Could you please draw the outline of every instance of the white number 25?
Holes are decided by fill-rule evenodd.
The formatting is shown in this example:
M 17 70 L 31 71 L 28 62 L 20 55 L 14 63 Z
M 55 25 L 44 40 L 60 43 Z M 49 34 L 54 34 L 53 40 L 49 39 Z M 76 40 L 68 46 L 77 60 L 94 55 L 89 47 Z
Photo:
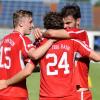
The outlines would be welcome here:
M 70 72 L 68 68 L 69 68 L 69 64 L 67 62 L 67 52 L 63 52 L 63 53 L 59 61 L 60 62 L 58 62 L 57 55 L 55 53 L 51 53 L 46 55 L 46 59 L 53 58 L 55 60 L 52 62 L 48 63 L 46 67 L 47 67 L 47 75 L 58 75 L 58 70 L 50 71 L 50 67 L 53 67 L 54 65 L 54 67 L 58 64 L 58 69 L 62 68 L 66 69 L 64 70 L 64 74 L 69 74 Z

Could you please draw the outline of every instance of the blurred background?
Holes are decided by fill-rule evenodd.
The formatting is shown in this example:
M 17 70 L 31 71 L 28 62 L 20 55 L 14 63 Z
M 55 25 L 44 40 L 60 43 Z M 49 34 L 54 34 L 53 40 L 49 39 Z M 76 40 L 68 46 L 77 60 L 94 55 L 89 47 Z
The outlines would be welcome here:
M 87 29 L 85 30 L 90 31 L 89 33 L 88 31 L 90 43 L 90 47 L 93 49 L 97 48 L 96 47 L 100 50 L 100 45 L 99 43 L 100 39 L 100 35 L 98 34 L 100 34 L 99 30 L 100 32 L 100 13 L 99 15 L 100 11 L 100 0 L 0 0 L 0 40 L 6 33 L 7 35 L 12 28 L 12 16 L 15 11 L 20 9 L 24 9 L 29 10 L 33 12 L 33 18 L 35 26 L 37 26 L 43 28 L 43 18 L 46 13 L 50 11 L 60 11 L 63 6 L 67 4 L 77 3 L 80 7 L 82 16 L 81 21 L 81 28 L 83 29 Z M 96 39 L 94 36 L 94 35 L 98 36 Z M 97 51 L 99 50 L 97 49 L 96 49 Z M 97 46 L 98 46 L 99 46 L 98 48 Z
M 33 19 L 35 24 L 40 27 L 43 27 L 43 17 L 45 14 L 46 13 L 50 11 L 59 11 L 64 5 L 72 3 L 76 3 L 76 1 L 79 6 L 80 6 L 82 15 L 81 26 L 84 28 L 91 29 L 91 30 L 95 29 L 99 29 L 100 27 L 100 20 L 99 22 L 100 14 L 99 15 L 100 8 L 99 6 L 100 2 L 96 0 L 89 1 L 91 0 L 0 0 L 0 26 L 2 27 L 6 27 L 11 28 L 12 26 L 12 16 L 13 12 L 14 12 L 19 9 L 24 9 L 31 10 L 33 13 L 34 14 Z
M 95 51 L 100 52 L 100 0 L 0 0 L 0 39 L 1 39 L 7 34 L 11 32 L 13 27 L 12 24 L 12 16 L 15 11 L 20 9 L 24 9 L 29 10 L 33 12 L 33 19 L 35 26 L 37 26 L 41 28 L 43 28 L 43 18 L 46 13 L 50 11 L 60 11 L 63 6 L 67 4 L 77 3 L 80 7 L 82 16 L 81 21 L 81 28 L 87 30 L 90 43 L 90 47 L 95 50 Z M 90 75 L 92 80 L 92 84 L 93 90 L 92 88 L 93 94 L 93 100 L 99 100 L 100 98 L 100 86 L 99 88 L 100 82 L 99 78 L 100 76 L 100 64 L 96 64 L 92 63 L 91 66 L 90 71 Z M 34 74 L 28 78 L 28 85 L 30 100 L 38 100 L 39 88 L 39 73 L 35 73 L 37 74 Z M 32 82 L 35 81 L 34 83 Z M 38 70 L 39 72 L 39 69 Z

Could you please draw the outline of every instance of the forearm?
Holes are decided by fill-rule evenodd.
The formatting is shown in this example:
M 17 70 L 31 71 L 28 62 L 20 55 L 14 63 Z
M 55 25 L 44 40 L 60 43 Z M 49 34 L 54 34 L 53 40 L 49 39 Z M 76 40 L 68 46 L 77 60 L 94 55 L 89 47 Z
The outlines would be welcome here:
M 49 39 L 47 42 L 38 48 L 36 49 L 31 49 L 28 54 L 29 54 L 30 57 L 34 60 L 36 60 L 42 57 L 47 51 L 51 46 L 53 44 L 54 40 Z
M 23 70 L 22 72 L 20 72 L 13 77 L 7 80 L 7 84 L 8 86 L 13 84 L 17 83 L 26 78 L 26 76 Z
M 25 68 L 19 72 L 14 76 L 6 81 L 7 82 L 7 86 L 12 85 L 19 82 L 23 80 L 31 74 L 34 68 L 34 65 L 27 63 Z
M 63 29 L 55 30 L 50 29 L 46 31 L 43 33 L 44 38 L 45 37 L 48 38 L 52 38 L 63 39 L 70 38 L 70 36 L 67 31 Z
M 83 30 L 75 32 L 73 31 L 68 31 L 70 32 L 66 31 L 68 30 L 62 29 L 57 30 L 50 29 L 46 30 L 43 34 L 43 37 L 50 38 L 64 39 L 79 39 L 80 40 L 83 38 L 81 37 L 85 38 L 84 37 L 87 38 L 87 35 L 85 31 Z M 83 39 L 84 40 L 86 39 Z
M 97 53 L 93 51 L 92 50 L 89 56 L 90 58 L 91 59 L 96 62 L 100 62 L 100 53 Z

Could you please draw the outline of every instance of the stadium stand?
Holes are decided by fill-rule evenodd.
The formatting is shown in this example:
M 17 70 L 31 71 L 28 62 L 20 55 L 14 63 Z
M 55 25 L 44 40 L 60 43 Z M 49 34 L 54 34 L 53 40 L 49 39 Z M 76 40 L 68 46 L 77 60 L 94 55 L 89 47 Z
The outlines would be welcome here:
M 10 27 L 8 28 L 12 27 L 12 16 L 13 12 L 17 11 L 15 10 L 24 9 L 29 10 L 33 12 L 34 16 L 33 15 L 34 22 L 36 26 L 43 27 L 43 17 L 45 14 L 46 13 L 50 11 L 50 6 L 43 4 L 45 3 L 41 0 L 37 1 L 39 0 L 35 1 L 37 0 L 26 0 L 28 1 L 24 0 L 1 0 L 1 3 L 2 7 L 1 5 L 0 21 L 0 27 Z M 91 29 L 93 25 L 92 11 L 91 7 L 92 9 L 92 6 L 90 2 L 77 2 L 79 5 L 81 9 L 82 15 L 81 26 L 84 28 L 89 28 Z M 72 3 L 70 0 L 70 2 L 65 0 L 60 0 L 60 1 L 57 5 L 57 11 L 59 11 L 65 4 Z

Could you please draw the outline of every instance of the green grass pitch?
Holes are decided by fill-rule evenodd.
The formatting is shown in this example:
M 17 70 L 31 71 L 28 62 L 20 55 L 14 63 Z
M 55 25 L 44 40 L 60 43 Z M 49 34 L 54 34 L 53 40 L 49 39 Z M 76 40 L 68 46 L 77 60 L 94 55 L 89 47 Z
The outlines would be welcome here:
M 90 70 L 89 74 L 90 72 L 90 76 L 92 83 L 92 90 L 91 88 L 93 96 L 93 100 L 99 100 L 100 98 L 100 63 L 93 63 L 91 64 L 90 65 Z M 39 80 L 40 80 L 39 74 L 40 76 L 39 72 L 35 72 L 37 73 L 33 73 L 30 77 L 27 78 L 27 83 L 29 94 L 29 100 L 38 100 L 39 96 L 39 82 L 40 84 Z

